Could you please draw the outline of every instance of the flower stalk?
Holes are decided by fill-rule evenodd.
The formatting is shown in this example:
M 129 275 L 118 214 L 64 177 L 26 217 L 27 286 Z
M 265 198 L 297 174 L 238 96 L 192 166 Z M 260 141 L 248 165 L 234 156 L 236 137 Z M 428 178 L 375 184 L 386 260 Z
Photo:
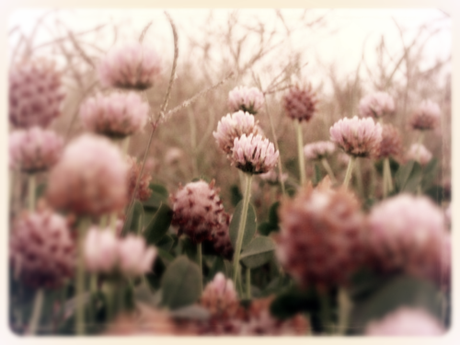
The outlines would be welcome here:
M 295 120 L 296 133 L 298 152 L 298 161 L 299 165 L 300 183 L 302 187 L 306 182 L 305 165 L 303 147 L 304 147 L 302 134 L 301 123 L 299 120 Z
M 35 295 L 32 314 L 31 319 L 29 323 L 28 334 L 31 335 L 36 333 L 37 327 L 38 326 L 42 310 L 43 303 L 44 299 L 44 293 L 43 289 L 39 288 Z
M 346 174 L 344 179 L 343 184 L 345 187 L 348 187 L 350 179 L 352 174 L 355 157 L 354 156 L 350 156 L 350 158 L 347 169 Z

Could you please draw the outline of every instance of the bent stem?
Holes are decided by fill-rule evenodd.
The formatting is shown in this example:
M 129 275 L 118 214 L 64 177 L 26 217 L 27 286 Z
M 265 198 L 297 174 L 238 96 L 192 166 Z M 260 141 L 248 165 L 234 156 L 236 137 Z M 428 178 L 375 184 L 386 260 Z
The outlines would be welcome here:
M 355 158 L 354 156 L 350 156 L 350 158 L 347 169 L 346 174 L 344 179 L 343 184 L 345 187 L 348 187 L 350 179 L 351 179 L 352 169 L 353 171 L 353 165 Z
M 36 182 L 36 178 L 35 174 L 29 174 L 28 179 L 28 197 L 29 211 L 32 212 L 35 210 L 35 200 Z
M 305 169 L 305 165 L 303 149 L 303 140 L 301 127 L 301 123 L 299 120 L 295 120 L 296 134 L 297 139 L 298 157 L 299 168 L 300 180 L 300 185 L 302 186 L 305 184 L 306 180 Z
M 321 161 L 322 164 L 331 179 L 332 183 L 334 184 L 336 183 L 336 179 L 330 166 L 326 158 L 322 158 Z
M 37 328 L 39 321 L 42 309 L 44 297 L 44 293 L 43 289 L 39 289 L 36 293 L 35 295 L 32 315 L 30 320 L 27 334 L 31 335 L 36 333 Z
M 201 243 L 197 243 L 197 247 L 198 263 L 200 270 L 200 292 L 204 291 L 203 290 L 203 277 L 202 252 L 202 243 L 200 242 Z
M 252 174 L 244 174 L 245 180 L 245 186 L 243 198 L 243 203 L 240 221 L 239 222 L 237 237 L 234 254 L 233 263 L 233 281 L 236 282 L 237 277 L 239 269 L 239 264 L 240 256 L 246 223 L 250 196 L 250 192 L 252 179 Z

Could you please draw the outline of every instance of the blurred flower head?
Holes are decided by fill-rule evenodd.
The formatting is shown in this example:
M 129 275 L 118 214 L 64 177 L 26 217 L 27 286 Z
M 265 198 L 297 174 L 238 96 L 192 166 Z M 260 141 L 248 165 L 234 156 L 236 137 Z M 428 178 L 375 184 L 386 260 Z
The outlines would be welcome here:
M 345 282 L 348 277 L 358 266 L 361 262 L 361 239 L 364 227 L 364 217 L 360 210 L 356 197 L 344 188 L 337 190 L 332 189 L 330 180 L 327 176 L 315 189 L 309 184 L 299 191 L 294 199 L 286 199 L 281 202 L 279 214 L 281 231 L 276 238 L 276 255 L 283 268 L 301 285 L 305 287 L 314 285 L 319 288 L 329 288 L 338 284 Z
M 349 155 L 357 157 L 374 157 L 378 154 L 382 137 L 382 128 L 380 124 L 376 124 L 372 118 L 364 118 L 360 119 L 356 116 L 352 118 L 344 118 L 336 122 L 330 129 L 331 140 L 341 147 Z
M 278 184 L 281 181 L 285 182 L 287 180 L 288 176 L 288 174 L 287 173 L 283 173 L 280 180 L 278 172 L 274 168 L 266 173 L 260 174 L 260 178 L 269 184 L 274 185 Z
M 153 263 L 157 254 L 155 247 L 147 247 L 144 237 L 130 234 L 128 236 L 119 240 L 119 263 L 120 271 L 125 275 L 134 277 L 142 275 L 151 271 Z
M 33 127 L 25 130 L 17 130 L 12 132 L 9 137 L 9 165 L 10 169 L 31 173 L 46 171 L 56 164 L 62 154 L 63 144 L 63 139 L 53 131 L 43 129 L 39 127 Z
M 172 225 L 178 227 L 178 236 L 184 233 L 189 236 L 194 243 L 200 243 L 206 240 L 211 240 L 214 229 L 221 227 L 221 223 L 224 212 L 221 200 L 218 195 L 219 189 L 214 188 L 214 180 L 209 184 L 202 180 L 194 182 L 191 182 L 182 187 L 171 197 L 173 204 L 173 209 L 174 213 L 172 221 Z
M 84 248 L 85 265 L 87 270 L 91 272 L 104 273 L 110 273 L 115 269 L 118 258 L 118 239 L 110 228 L 101 229 L 93 225 L 88 231 L 85 239 Z
M 283 101 L 283 105 L 287 115 L 293 120 L 306 121 L 308 122 L 313 116 L 316 111 L 316 107 L 317 101 L 316 95 L 314 91 L 312 91 L 311 85 L 307 86 L 302 86 L 296 85 L 289 89 L 289 90 L 285 95 Z
M 395 106 L 393 98 L 387 93 L 383 92 L 376 92 L 363 97 L 360 101 L 359 105 L 358 112 L 361 117 L 372 117 L 376 119 L 380 118 L 384 116 L 393 114 L 395 110 Z
M 100 81 L 103 86 L 130 89 L 144 90 L 150 88 L 161 71 L 161 60 L 159 55 L 152 47 L 143 46 L 139 41 L 135 41 L 112 48 L 102 60 L 98 67 L 98 73 Z
M 438 104 L 433 102 L 430 100 L 424 100 L 420 105 L 415 111 L 410 119 L 409 124 L 413 130 L 431 130 L 437 127 L 439 123 L 441 115 L 441 110 Z
M 75 259 L 74 242 L 71 235 L 67 220 L 60 215 L 46 209 L 31 213 L 25 213 L 17 219 L 13 225 L 12 233 L 10 243 L 10 258 L 13 268 L 13 272 L 27 285 L 38 288 L 59 288 L 73 275 Z
M 365 329 L 365 335 L 372 336 L 436 336 L 443 335 L 446 331 L 439 321 L 433 316 L 423 309 L 401 307 L 395 311 L 389 313 L 380 320 L 370 322 Z
M 129 168 L 127 176 L 128 192 L 128 200 L 130 200 L 133 196 L 137 180 L 139 176 L 142 164 L 137 162 L 135 157 L 127 156 L 127 161 Z M 139 181 L 138 188 L 134 197 L 136 199 L 141 201 L 145 201 L 149 199 L 152 193 L 152 191 L 149 187 L 152 176 L 146 163 L 144 170 L 141 177 Z
M 304 146 L 304 154 L 307 159 L 312 160 L 320 160 L 324 158 L 326 158 L 333 154 L 335 150 L 335 144 L 329 141 L 319 141 L 317 142 L 311 143 Z
M 244 133 L 241 137 L 235 139 L 231 160 L 233 165 L 234 165 L 239 169 L 246 173 L 253 174 L 260 174 L 268 172 L 276 166 L 280 152 L 275 151 L 274 145 L 268 139 L 264 138 L 260 135 L 255 135 L 251 134 L 247 137 Z
M 381 159 L 389 157 L 397 158 L 401 157 L 403 148 L 402 147 L 402 142 L 400 134 L 397 128 L 390 124 L 384 124 L 382 127 L 382 138 L 376 158 Z
M 80 106 L 80 117 L 84 126 L 87 130 L 114 138 L 124 138 L 142 130 L 147 122 L 149 113 L 149 107 L 148 103 L 142 101 L 141 97 L 136 92 L 131 92 L 124 93 L 118 92 L 114 92 L 106 96 L 98 94 L 94 97 L 88 99 Z
M 13 65 L 9 72 L 9 118 L 11 123 L 15 126 L 24 128 L 28 128 L 34 126 L 47 127 L 54 119 L 60 115 L 60 108 L 64 95 L 61 84 L 61 74 L 57 71 L 53 62 L 45 59 L 37 59 L 39 60 L 26 61 Z
M 422 144 L 414 143 L 416 144 L 412 144 L 406 154 L 406 158 L 410 160 L 413 160 L 417 162 L 421 165 L 423 166 L 430 162 L 432 158 L 433 157 L 431 152 Z
M 47 199 L 54 208 L 70 211 L 78 215 L 92 215 L 96 216 L 121 210 L 127 202 L 127 176 L 128 168 L 126 163 L 117 147 L 105 138 L 85 133 L 66 146 L 61 158 L 51 171 L 47 191 Z
M 184 152 L 180 148 L 174 147 L 170 147 L 172 148 L 168 148 L 165 154 L 164 159 L 165 163 L 169 165 L 172 165 L 180 161 L 184 156 Z
M 216 253 L 224 258 L 228 260 L 232 260 L 233 255 L 234 251 L 230 238 L 229 231 L 229 226 L 231 217 L 228 213 L 222 212 L 222 217 L 221 215 L 219 224 L 214 227 L 210 241 Z
M 239 306 L 238 296 L 231 279 L 226 279 L 222 272 L 217 273 L 212 281 L 206 285 L 200 299 L 200 304 L 205 308 L 209 310 L 212 315 L 233 314 Z
M 237 86 L 229 92 L 228 103 L 229 107 L 231 111 L 236 112 L 240 110 L 251 114 L 255 115 L 261 111 L 263 107 L 264 103 L 264 95 L 258 88 L 254 87 Z
M 240 111 L 222 117 L 217 126 L 217 130 L 212 133 L 220 149 L 226 153 L 231 155 L 233 148 L 235 139 L 240 137 L 244 134 L 246 135 L 255 134 L 253 135 L 260 134 L 260 131 L 254 116 L 246 112 Z

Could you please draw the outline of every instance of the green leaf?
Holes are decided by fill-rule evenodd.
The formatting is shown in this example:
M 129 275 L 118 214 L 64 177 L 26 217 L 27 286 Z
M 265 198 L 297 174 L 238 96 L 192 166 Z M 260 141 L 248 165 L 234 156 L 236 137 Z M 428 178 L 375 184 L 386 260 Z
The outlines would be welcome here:
M 209 281 L 211 281 L 218 272 L 221 272 L 225 274 L 225 268 L 224 259 L 221 257 L 215 257 L 214 263 L 213 264 L 207 276 Z
M 157 251 L 159 256 L 165 265 L 167 265 L 174 260 L 174 256 L 169 253 L 163 249 L 161 248 L 157 248 Z
M 162 203 L 167 203 L 169 196 L 169 194 L 167 190 L 164 186 L 157 184 L 150 184 L 149 187 L 152 191 L 152 193 L 149 199 L 143 202 L 144 207 L 147 208 L 159 208 Z
M 399 191 L 403 190 L 403 189 L 407 182 L 412 171 L 415 161 L 412 160 L 405 164 L 406 165 L 401 165 L 395 175 L 395 183 Z
M 144 214 L 144 210 L 143 206 L 140 202 L 136 200 L 134 204 L 133 211 L 132 219 L 130 229 L 129 227 L 128 232 L 133 232 L 137 234 L 143 233 L 142 232 Z
M 198 263 L 198 258 L 197 245 L 193 243 L 189 237 L 185 236 L 180 239 L 182 251 L 180 254 L 186 254 L 189 259 L 197 263 Z
M 445 201 L 450 201 L 450 198 L 446 194 L 443 187 L 438 185 L 434 185 L 427 190 L 426 189 L 425 194 L 431 198 L 434 202 L 441 206 L 444 200 Z
M 235 206 L 242 200 L 243 196 L 240 191 L 238 186 L 237 185 L 233 185 L 230 187 L 231 197 L 231 203 L 234 207 Z
M 426 191 L 427 190 L 431 187 L 433 182 L 437 176 L 438 170 L 438 159 L 434 158 L 423 168 L 421 186 L 422 184 L 422 191 Z
M 277 296 L 270 305 L 270 310 L 271 314 L 280 319 L 287 319 L 301 312 L 306 312 L 310 314 L 315 314 L 319 313 L 320 305 L 318 296 L 315 290 L 311 288 L 305 291 L 296 287 L 292 287 Z
M 413 166 L 413 168 L 409 177 L 405 185 L 402 189 L 401 191 L 413 193 L 416 192 L 417 188 L 421 183 L 422 179 L 422 169 L 420 164 L 416 162 L 415 162 Z
M 259 236 L 250 242 L 244 249 L 241 254 L 241 260 L 243 264 L 247 267 L 252 269 L 263 265 L 268 262 L 271 258 L 275 249 L 275 245 L 272 239 L 268 237 L 263 236 Z
M 272 231 L 276 231 L 280 229 L 279 228 L 272 225 L 271 223 L 267 222 L 263 222 L 258 225 L 258 231 L 261 235 L 268 236 Z
M 256 221 L 256 214 L 254 208 L 250 202 L 248 206 L 247 219 L 244 234 L 242 245 L 242 249 L 251 241 L 256 231 L 257 226 Z M 242 211 L 243 201 L 240 201 L 236 207 L 231 222 L 229 226 L 229 232 L 230 238 L 233 248 L 237 247 L 236 246 L 236 241 L 238 233 L 238 229 Z
M 159 242 L 169 229 L 173 215 L 173 211 L 169 206 L 165 204 L 161 204 L 160 208 L 157 211 L 155 215 L 150 223 L 147 227 L 143 234 L 148 244 L 155 244 Z
M 160 248 L 168 252 L 170 251 L 174 243 L 174 241 L 172 237 L 167 234 L 166 234 L 156 243 L 157 248 Z
M 186 256 L 180 256 L 173 261 L 168 267 L 161 280 L 161 288 L 163 292 L 162 301 L 162 305 L 170 308 L 171 309 L 177 309 L 194 303 L 199 298 L 201 293 L 200 289 L 200 285 L 201 274 L 198 265 L 189 260 Z
M 273 203 L 270 208 L 269 211 L 269 224 L 270 222 L 273 226 L 274 225 L 278 226 L 279 220 L 278 215 L 278 211 L 280 204 L 280 202 L 278 201 L 274 203 Z

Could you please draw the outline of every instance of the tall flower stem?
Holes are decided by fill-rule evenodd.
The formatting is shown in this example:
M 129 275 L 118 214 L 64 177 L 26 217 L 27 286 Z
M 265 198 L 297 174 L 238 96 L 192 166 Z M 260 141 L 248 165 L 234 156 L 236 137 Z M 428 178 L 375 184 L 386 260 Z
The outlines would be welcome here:
M 353 165 L 355 158 L 354 156 L 350 156 L 350 158 L 347 169 L 346 174 L 344 179 L 343 184 L 345 187 L 348 187 L 351 177 L 353 169 Z
M 359 192 L 362 197 L 365 197 L 363 181 L 361 167 L 361 160 L 356 158 L 355 161 L 354 167 L 357 185 Z
M 43 289 L 40 288 L 36 293 L 35 295 L 32 314 L 28 327 L 28 332 L 26 332 L 30 335 L 36 333 L 37 327 L 38 326 L 42 310 L 43 303 L 44 297 L 44 293 Z
M 348 318 L 350 310 L 351 305 L 346 291 L 344 288 L 340 288 L 338 294 L 339 316 L 338 331 L 337 329 L 338 334 L 345 334 L 348 324 Z
M 31 212 L 35 210 L 35 200 L 36 182 L 36 178 L 35 174 L 29 174 L 28 177 L 28 201 L 29 211 L 31 211 Z
M 85 315 L 84 304 L 85 282 L 84 257 L 84 241 L 89 224 L 89 219 L 82 219 L 80 222 L 79 231 L 77 235 L 77 244 L 78 254 L 77 261 L 76 282 L 76 333 L 80 335 L 85 333 Z
M 391 192 L 393 189 L 393 187 L 391 173 L 389 158 L 388 157 L 384 159 L 383 177 L 384 179 L 383 184 L 384 190 L 383 188 L 384 193 L 384 197 L 386 197 L 390 191 Z
M 246 274 L 246 295 L 247 299 L 251 299 L 252 298 L 251 293 L 251 271 L 249 267 L 247 267 L 245 272 Z
M 200 290 L 202 293 L 203 289 L 203 273 L 202 254 L 202 243 L 200 242 L 201 243 L 197 243 L 197 249 L 198 263 L 200 270 Z
M 306 183 L 305 165 L 303 149 L 303 138 L 302 134 L 301 123 L 299 120 L 295 120 L 296 134 L 297 139 L 298 157 L 299 170 L 300 178 L 300 185 L 302 186 Z
M 130 140 L 130 136 L 128 136 L 122 141 L 121 146 L 122 151 L 123 155 L 123 156 L 127 156 L 129 148 Z
M 326 158 L 322 158 L 321 161 L 322 164 L 331 179 L 332 183 L 334 184 L 336 183 L 336 179 L 332 170 Z
M 239 223 L 238 231 L 233 260 L 233 280 L 235 283 L 238 274 L 240 255 L 242 247 L 242 243 L 243 241 L 247 218 L 251 187 L 252 178 L 252 174 L 244 174 L 245 178 L 245 187 L 243 197 L 243 202 L 241 216 Z

